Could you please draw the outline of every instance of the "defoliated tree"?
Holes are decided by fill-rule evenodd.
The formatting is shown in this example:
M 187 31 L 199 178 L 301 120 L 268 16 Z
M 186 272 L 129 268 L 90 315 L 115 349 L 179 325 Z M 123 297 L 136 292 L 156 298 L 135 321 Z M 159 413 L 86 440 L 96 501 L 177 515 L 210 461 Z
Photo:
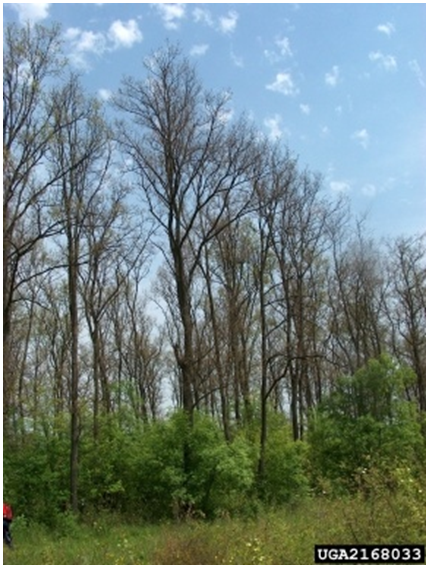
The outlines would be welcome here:
M 109 369 L 107 339 L 110 317 L 108 313 L 110 307 L 118 296 L 125 296 L 128 280 L 128 276 L 138 261 L 144 266 L 147 264 L 147 251 L 144 256 L 150 234 L 143 224 L 139 230 L 127 204 L 129 188 L 112 175 L 105 178 L 102 189 L 91 200 L 91 206 L 86 217 L 82 233 L 86 254 L 86 261 L 79 270 L 80 284 L 79 288 L 84 307 L 85 315 L 92 346 L 92 381 L 94 390 L 93 399 L 93 425 L 94 439 L 98 438 L 98 420 L 101 412 L 110 413 L 113 407 L 112 379 Z
M 389 249 L 390 293 L 390 301 L 387 306 L 386 313 L 392 325 L 392 347 L 397 357 L 411 366 L 416 374 L 416 381 L 413 395 L 421 412 L 425 412 L 426 408 L 426 285 L 425 249 L 424 235 L 415 235 L 408 237 L 399 237 Z
M 6 26 L 4 33 L 3 76 L 3 416 L 6 436 L 12 405 L 16 374 L 11 361 L 11 344 L 13 332 L 13 316 L 15 307 L 20 299 L 22 287 L 38 274 L 46 270 L 46 266 L 37 265 L 33 270 L 22 270 L 22 266 L 42 241 L 60 230 L 59 223 L 49 218 L 46 197 L 63 172 L 58 169 L 50 176 L 46 170 L 46 155 L 55 134 L 51 126 L 52 110 L 49 88 L 61 71 L 63 64 L 61 53 L 60 32 L 58 27 L 47 28 L 39 25 L 20 27 L 13 24 Z M 59 132 L 65 125 L 57 121 L 56 128 Z
M 83 263 L 87 261 L 84 249 L 84 233 L 93 216 L 98 196 L 104 187 L 109 164 L 109 134 L 96 102 L 85 95 L 77 78 L 72 76 L 64 85 L 52 94 L 52 129 L 55 133 L 49 151 L 50 171 L 63 173 L 58 178 L 55 203 L 52 208 L 55 215 L 62 227 L 63 233 L 61 256 L 67 269 L 67 287 L 71 341 L 70 402 L 71 430 L 70 481 L 71 506 L 74 512 L 78 510 L 78 466 L 79 430 L 79 329 L 80 325 L 79 304 L 79 274 Z
M 147 75 L 143 80 L 128 78 L 124 80 L 115 101 L 118 109 L 124 112 L 129 121 L 120 129 L 120 139 L 124 149 L 131 159 L 137 182 L 149 210 L 164 235 L 162 251 L 175 286 L 175 294 L 180 320 L 180 335 L 176 341 L 175 352 L 177 364 L 181 372 L 181 404 L 191 422 L 196 401 L 195 392 L 195 324 L 192 307 L 194 282 L 206 245 L 247 210 L 251 198 L 256 159 L 255 153 L 254 134 L 244 121 L 232 122 L 229 117 L 228 98 L 225 94 L 215 95 L 204 90 L 194 69 L 178 48 L 169 45 L 146 60 L 145 66 Z M 228 207 L 228 217 L 226 221 L 225 212 Z

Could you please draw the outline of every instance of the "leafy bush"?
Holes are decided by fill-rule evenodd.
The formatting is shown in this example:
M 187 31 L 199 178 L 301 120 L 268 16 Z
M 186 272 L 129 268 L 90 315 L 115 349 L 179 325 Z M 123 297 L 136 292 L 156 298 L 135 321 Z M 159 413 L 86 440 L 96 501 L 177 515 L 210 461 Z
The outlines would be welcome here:
M 192 472 L 188 484 L 190 495 L 197 508 L 202 511 L 205 516 L 211 517 L 228 512 L 233 513 L 239 511 L 245 503 L 249 492 L 254 482 L 254 468 L 249 445 L 244 439 L 238 437 L 231 443 L 226 443 L 221 431 L 213 421 L 204 415 L 197 415 L 190 439 L 190 445 L 192 454 Z
M 4 470 L 6 474 L 4 480 L 4 498 L 12 504 L 15 516 L 23 515 L 27 516 L 33 520 L 54 526 L 58 515 L 65 509 L 68 498 L 68 483 L 69 441 L 66 432 L 58 425 L 55 433 L 39 431 L 29 433 L 18 443 L 4 448 Z
M 96 453 L 88 448 L 88 458 L 82 470 L 82 494 L 92 496 L 92 503 L 104 503 L 116 509 L 122 504 L 123 510 L 149 520 L 177 517 L 186 515 L 212 517 L 225 512 L 231 513 L 239 509 L 246 500 L 246 492 L 253 484 L 253 464 L 249 456 L 248 444 L 239 438 L 229 445 L 224 439 L 221 430 L 211 418 L 196 413 L 192 430 L 184 413 L 178 412 L 166 419 L 147 425 L 139 431 L 134 429 L 124 435 L 122 429 L 112 428 L 108 436 L 103 432 L 104 441 L 100 441 Z M 185 471 L 184 456 L 186 443 L 190 457 L 190 471 Z
M 183 441 L 187 435 L 187 425 L 183 415 L 179 413 L 166 420 L 157 422 L 146 427 L 135 442 L 134 446 L 137 451 L 127 476 L 126 490 L 136 495 L 136 504 L 140 509 L 142 518 L 155 519 L 170 518 L 173 513 L 173 504 L 175 499 L 182 495 L 185 479 L 183 463 Z
M 178 516 L 185 514 L 191 515 L 214 516 L 222 512 L 232 512 L 238 508 L 246 493 L 253 483 L 253 465 L 249 457 L 246 443 L 238 439 L 229 445 L 224 439 L 221 430 L 213 421 L 204 415 L 195 414 L 192 431 L 183 413 L 175 413 L 169 420 L 152 425 L 146 440 L 145 458 L 141 465 L 141 490 L 146 502 L 150 503 L 159 512 L 172 514 Z M 184 444 L 188 444 L 190 459 L 190 469 L 187 473 L 184 469 Z
M 332 481 L 337 490 L 356 488 L 354 475 L 356 471 L 385 464 L 389 470 L 394 465 L 417 463 L 424 461 L 425 449 L 424 441 L 414 405 L 404 401 L 404 389 L 414 378 L 413 372 L 408 368 L 400 366 L 383 354 L 379 359 L 370 361 L 352 377 L 345 377 L 339 380 L 335 389 L 316 410 L 311 418 L 308 437 L 313 476 L 313 481 L 328 480 Z
M 309 494 L 310 486 L 309 480 L 307 472 L 308 466 L 308 446 L 305 442 L 299 441 L 292 441 L 289 429 L 289 427 L 278 429 L 270 433 L 266 449 L 265 460 L 264 483 L 263 493 L 269 502 L 276 504 L 299 502 Z

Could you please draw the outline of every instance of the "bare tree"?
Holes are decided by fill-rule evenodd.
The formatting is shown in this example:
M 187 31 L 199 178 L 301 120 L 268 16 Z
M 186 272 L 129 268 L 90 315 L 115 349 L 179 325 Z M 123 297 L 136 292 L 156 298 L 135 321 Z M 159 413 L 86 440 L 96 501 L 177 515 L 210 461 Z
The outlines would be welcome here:
M 79 275 L 82 263 L 87 260 L 82 249 L 84 228 L 88 222 L 97 197 L 103 188 L 109 165 L 108 132 L 99 111 L 98 104 L 85 96 L 77 78 L 72 76 L 61 88 L 52 93 L 52 102 L 53 108 L 51 129 L 55 132 L 49 151 L 50 168 L 54 174 L 59 171 L 55 206 L 51 207 L 64 232 L 63 257 L 67 270 L 67 284 L 71 340 L 71 376 L 70 396 L 71 434 L 70 479 L 71 507 L 76 512 L 78 508 L 78 457 L 79 435 Z
M 22 271 L 22 266 L 26 259 L 42 241 L 60 230 L 58 223 L 50 218 L 45 199 L 62 172 L 57 169 L 53 175 L 47 175 L 45 155 L 55 135 L 50 125 L 53 111 L 49 95 L 48 83 L 56 78 L 62 68 L 60 34 L 58 27 L 48 28 L 39 25 L 22 27 L 7 25 L 4 32 L 3 77 L 3 372 L 3 416 L 6 434 L 16 375 L 14 367 L 11 363 L 11 345 L 13 329 L 13 310 L 20 298 L 20 290 L 29 280 L 45 270 L 47 266 L 33 265 L 34 271 Z M 55 128 L 60 131 L 65 124 L 57 123 Z
M 130 77 L 124 81 L 116 99 L 116 107 L 125 112 L 130 120 L 122 129 L 120 137 L 123 147 L 132 159 L 138 182 L 150 212 L 165 236 L 162 250 L 175 285 L 175 295 L 180 316 L 180 335 L 176 340 L 175 354 L 177 363 L 181 371 L 181 398 L 183 407 L 191 422 L 195 401 L 195 324 L 193 320 L 192 295 L 195 277 L 205 246 L 224 229 L 227 223 L 233 222 L 245 212 L 251 198 L 255 156 L 252 132 L 244 122 L 233 123 L 228 120 L 228 96 L 205 93 L 195 71 L 177 47 L 170 46 L 157 52 L 146 61 L 147 78 L 141 82 Z M 228 206 L 230 215 L 225 222 L 225 211 Z
M 408 237 L 400 237 L 389 248 L 390 300 L 387 304 L 387 314 L 392 325 L 392 348 L 398 359 L 407 363 L 414 369 L 417 379 L 414 397 L 417 401 L 420 411 L 425 412 L 426 388 L 426 291 L 425 249 L 424 235 L 419 235 Z
M 284 332 L 285 374 L 289 381 L 288 390 L 294 439 L 302 438 L 305 424 L 305 413 L 314 406 L 315 398 L 320 398 L 321 385 L 317 383 L 317 370 L 322 354 L 319 343 L 321 332 L 318 322 L 322 305 L 323 289 L 323 280 L 320 274 L 324 264 L 324 256 L 329 245 L 326 236 L 326 222 L 334 209 L 332 205 L 323 201 L 320 195 L 321 184 L 319 177 L 306 171 L 302 172 L 290 170 L 286 187 L 279 204 L 273 229 L 273 247 L 278 265 L 280 287 L 276 303 L 283 313 L 284 321 L 282 325 Z
M 86 261 L 79 272 L 80 280 L 80 290 L 93 351 L 93 364 L 92 375 L 94 391 L 93 413 L 94 439 L 98 437 L 98 421 L 100 402 L 104 413 L 109 413 L 112 409 L 112 400 L 108 365 L 106 332 L 110 327 L 107 320 L 109 307 L 127 286 L 129 275 L 138 261 L 145 264 L 147 257 L 146 251 L 150 234 L 143 226 L 137 216 L 132 215 L 127 200 L 129 189 L 120 180 L 107 176 L 103 186 L 103 191 L 94 196 L 83 227 L 82 235 L 87 256 Z M 141 223 L 139 229 L 137 221 Z
M 330 320 L 329 327 L 331 332 L 332 356 L 338 372 L 352 374 L 366 363 L 369 358 L 378 356 L 386 349 L 388 328 L 384 309 L 387 284 L 385 276 L 385 259 L 380 250 L 371 239 L 364 237 L 361 224 L 359 224 L 357 234 L 350 234 L 340 240 L 334 238 L 332 251 L 333 263 L 333 271 L 329 289 Z
M 253 263 L 258 245 L 250 218 L 244 218 L 228 226 L 206 249 L 201 271 L 204 280 L 206 297 L 205 310 L 205 320 L 207 328 L 206 351 L 208 355 L 204 363 L 211 371 L 209 386 L 210 396 L 219 399 L 221 419 L 226 439 L 230 439 L 230 421 L 234 416 L 237 423 L 242 424 L 250 417 L 252 391 L 251 378 L 252 356 L 254 341 L 257 290 L 254 280 Z

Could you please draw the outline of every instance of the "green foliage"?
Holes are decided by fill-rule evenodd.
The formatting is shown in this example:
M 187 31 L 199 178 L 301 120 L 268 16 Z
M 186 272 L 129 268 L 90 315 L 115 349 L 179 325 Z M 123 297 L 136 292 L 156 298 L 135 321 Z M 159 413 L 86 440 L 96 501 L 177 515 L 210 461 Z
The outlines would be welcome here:
M 185 479 L 183 464 L 183 441 L 187 435 L 187 426 L 185 417 L 179 413 L 167 420 L 154 423 L 146 429 L 139 444 L 139 453 L 134 466 L 132 483 L 141 496 L 139 500 L 143 505 L 144 516 L 151 518 L 163 518 L 172 516 L 174 500 L 182 496 Z
M 227 443 L 223 437 L 221 432 L 214 422 L 204 415 L 196 415 L 194 427 L 190 437 L 190 444 L 192 460 L 192 472 L 188 484 L 190 496 L 196 507 L 206 516 L 210 517 L 228 512 L 233 513 L 240 510 L 245 503 L 249 492 L 254 482 L 254 466 L 249 445 L 246 441 L 238 437 L 231 443 Z
M 119 509 L 123 507 L 124 487 L 122 477 L 122 468 L 127 466 L 129 444 L 129 440 L 126 430 L 122 429 L 118 419 L 108 416 L 100 416 L 97 423 L 97 438 L 92 437 L 93 423 L 88 419 L 84 422 L 83 433 L 80 446 L 80 470 L 79 485 L 82 508 L 86 509 L 94 507 L 98 509 L 111 508 Z
M 141 447 L 138 470 L 134 482 L 138 484 L 140 496 L 146 510 L 150 511 L 150 517 L 155 518 L 188 515 L 214 516 L 224 511 L 231 512 L 237 509 L 245 498 L 245 493 L 253 484 L 253 465 L 248 455 L 248 448 L 244 442 L 237 440 L 230 444 L 226 443 L 218 426 L 211 420 L 203 415 L 195 414 L 192 432 L 185 416 L 181 413 L 176 413 L 167 420 L 158 422 L 150 426 L 145 433 L 145 440 Z M 185 443 L 190 453 L 191 467 L 189 472 L 184 471 L 184 459 Z
M 414 405 L 404 401 L 404 389 L 414 379 L 411 369 L 401 367 L 384 355 L 378 359 L 370 361 L 352 377 L 346 377 L 339 380 L 335 390 L 314 413 L 310 422 L 308 437 L 312 467 L 313 481 L 328 480 L 334 483 L 335 490 L 355 488 L 354 472 L 377 465 L 389 469 L 395 464 L 408 463 L 418 463 L 424 461 L 424 441 Z
M 137 522 L 190 518 L 211 519 L 238 516 L 253 518 L 266 505 L 302 505 L 315 489 L 335 497 L 360 492 L 360 472 L 378 471 L 388 473 L 397 468 L 409 467 L 413 477 L 418 476 L 425 458 L 425 447 L 421 424 L 412 405 L 404 401 L 403 388 L 412 378 L 412 373 L 383 356 L 352 376 L 341 379 L 334 391 L 313 414 L 306 441 L 293 442 L 290 426 L 285 417 L 269 408 L 264 474 L 262 480 L 256 480 L 259 452 L 259 421 L 257 409 L 241 430 L 235 430 L 233 441 L 227 442 L 219 425 L 209 416 L 196 412 L 191 426 L 187 416 L 182 411 L 147 425 L 130 413 L 99 415 L 95 430 L 92 416 L 82 411 L 79 453 L 79 505 L 85 519 L 94 521 L 104 511 L 114 514 L 123 514 Z M 44 523 L 68 533 L 73 532 L 76 519 L 68 515 L 70 435 L 68 417 L 60 416 L 30 431 L 23 428 L 21 437 L 4 446 L 4 495 L 13 505 L 17 515 L 29 522 Z M 188 456 L 189 469 L 185 470 L 185 451 Z
M 284 428 L 271 433 L 267 444 L 264 480 L 264 494 L 268 502 L 276 504 L 289 503 L 296 503 L 301 501 L 309 494 L 310 488 L 309 478 L 307 473 L 308 465 L 308 455 L 309 447 L 305 442 L 299 441 L 294 442 L 291 439 L 289 428 Z
M 48 432 L 36 432 L 28 433 L 20 442 L 13 445 L 4 445 L 4 469 L 7 474 L 4 480 L 4 495 L 7 500 L 12 503 L 15 515 L 25 515 L 36 521 L 45 523 L 52 526 L 56 523 L 58 513 L 65 508 L 68 500 L 68 480 L 69 446 L 68 436 L 57 423 L 55 431 Z
M 338 418 L 352 418 L 356 419 L 362 416 L 370 416 L 379 423 L 392 424 L 396 421 L 404 399 L 404 389 L 415 381 L 415 375 L 411 368 L 400 366 L 387 355 L 383 354 L 377 359 L 372 359 L 362 368 L 357 371 L 353 377 L 341 377 L 337 382 L 335 390 L 323 406 Z

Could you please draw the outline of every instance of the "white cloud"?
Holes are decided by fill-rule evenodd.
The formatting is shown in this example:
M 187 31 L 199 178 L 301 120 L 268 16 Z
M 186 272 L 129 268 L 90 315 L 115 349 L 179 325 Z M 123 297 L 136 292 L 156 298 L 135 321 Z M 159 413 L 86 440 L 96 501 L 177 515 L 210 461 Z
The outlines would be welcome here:
M 106 101 L 110 100 L 112 96 L 112 92 L 108 89 L 107 89 L 102 88 L 98 90 L 98 95 L 101 100 Z
M 235 11 L 229 11 L 226 16 L 222 16 L 218 18 L 217 23 L 213 18 L 209 9 L 198 7 L 192 10 L 192 15 L 194 22 L 198 23 L 202 23 L 224 34 L 226 34 L 234 32 L 239 18 L 239 14 Z
M 78 28 L 68 28 L 64 35 L 65 40 L 70 42 L 69 56 L 72 63 L 77 67 L 81 69 L 89 69 L 89 64 L 87 60 L 87 54 L 90 53 L 98 55 L 102 55 L 107 48 L 107 43 L 105 35 L 101 32 L 85 31 Z
M 365 128 L 358 131 L 354 132 L 351 138 L 359 143 L 364 149 L 368 148 L 370 138 L 369 134 Z
M 325 83 L 330 86 L 334 87 L 338 84 L 340 72 L 339 67 L 335 65 L 334 67 L 333 65 L 331 72 L 327 72 L 325 75 Z
M 194 45 L 190 50 L 190 55 L 193 56 L 204 56 L 207 51 L 210 45 L 206 44 L 197 44 L 199 45 Z
M 286 37 L 276 40 L 276 44 L 279 49 L 281 55 L 283 56 L 287 56 L 291 57 L 292 55 L 292 51 L 290 47 L 289 39 Z
M 272 117 L 266 118 L 264 121 L 264 126 L 268 129 L 269 133 L 268 135 L 271 140 L 276 141 L 282 137 L 283 133 L 281 126 L 282 119 L 280 115 L 277 114 Z
M 331 191 L 335 192 L 336 193 L 343 193 L 350 192 L 351 190 L 351 186 L 349 182 L 345 181 L 337 180 L 339 181 L 331 181 L 329 184 Z
M 215 26 L 214 25 L 214 22 L 210 12 L 208 9 L 199 8 L 195 8 L 192 13 L 194 21 L 198 23 L 201 22 L 211 27 Z
M 286 72 L 281 72 L 276 75 L 276 79 L 273 83 L 266 86 L 267 89 L 276 92 L 278 92 L 287 96 L 292 96 L 298 94 L 299 90 L 294 83 L 291 74 Z
M 64 38 L 67 40 L 72 41 L 78 37 L 82 32 L 81 32 L 80 28 L 76 28 L 72 27 L 73 28 L 69 28 L 65 31 Z
M 231 33 L 235 30 L 237 23 L 239 17 L 237 12 L 233 11 L 229 11 L 227 16 L 219 17 L 219 23 L 220 31 L 223 33 Z
M 391 55 L 385 55 L 378 51 L 376 52 L 371 52 L 369 55 L 369 59 L 373 62 L 377 63 L 387 71 L 394 71 L 397 69 L 397 65 L 395 57 Z
M 110 27 L 108 32 L 109 38 L 114 42 L 114 48 L 125 47 L 129 48 L 135 43 L 142 42 L 143 36 L 136 21 L 131 19 L 127 22 L 123 22 L 119 20 L 114 21 Z
M 162 19 L 163 19 L 164 25 L 167 29 L 177 29 L 180 24 L 180 20 L 185 17 L 186 7 L 185 3 L 156 3 L 152 4 L 157 10 L 160 14 Z
M 424 75 L 420 66 L 416 60 L 413 60 L 408 63 L 409 67 L 416 77 L 420 85 L 424 88 L 425 88 L 425 80 Z
M 265 50 L 264 53 L 265 56 L 269 61 L 272 64 L 276 63 L 288 57 L 292 57 L 293 55 L 290 45 L 289 39 L 286 37 L 282 37 L 284 38 L 279 38 L 275 40 L 275 44 L 278 49 L 274 51 L 269 50 Z
M 49 10 L 51 3 L 10 3 L 10 6 L 18 13 L 19 21 L 22 23 L 29 21 L 33 23 L 44 19 L 49 16 Z
M 87 59 L 88 54 L 102 55 L 103 53 L 116 50 L 120 48 L 130 48 L 136 43 L 142 41 L 143 36 L 135 20 L 130 20 L 126 23 L 116 19 L 111 25 L 107 33 L 101 31 L 97 32 L 73 27 L 67 29 L 64 34 L 64 39 L 70 43 L 69 56 L 72 63 L 78 68 L 89 69 L 89 63 Z
M 393 33 L 395 32 L 395 26 L 390 22 L 386 22 L 388 23 L 378 25 L 376 29 L 378 32 L 383 33 L 389 36 Z
M 303 114 L 308 115 L 310 114 L 311 109 L 309 105 L 307 104 L 300 104 L 300 109 Z
M 77 51 L 84 52 L 90 52 L 94 53 L 99 54 L 103 53 L 106 48 L 106 39 L 103 33 L 99 32 L 87 31 L 83 31 L 76 37 L 78 38 L 75 44 Z

